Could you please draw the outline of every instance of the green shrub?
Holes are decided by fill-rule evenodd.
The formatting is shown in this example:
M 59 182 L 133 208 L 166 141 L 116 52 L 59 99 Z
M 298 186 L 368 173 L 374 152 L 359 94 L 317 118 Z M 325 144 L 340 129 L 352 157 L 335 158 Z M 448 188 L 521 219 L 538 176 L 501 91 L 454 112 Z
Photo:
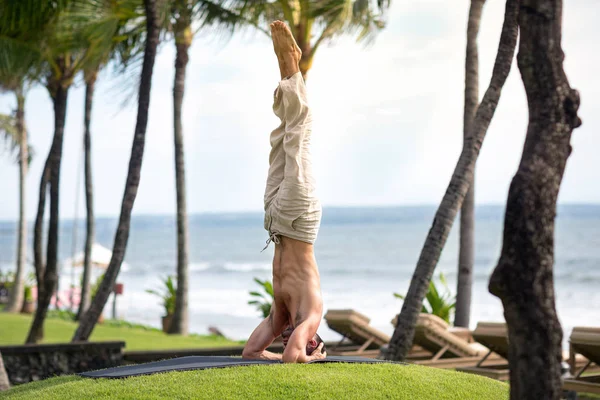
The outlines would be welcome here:
M 106 273 L 104 273 L 100 275 L 92 285 L 90 285 L 90 293 L 92 302 L 104 278 L 105 274 Z
M 274 295 L 272 283 L 268 280 L 262 281 L 258 278 L 254 278 L 254 281 L 264 290 L 265 294 L 261 293 L 257 291 L 249 291 L 250 295 L 256 299 L 248 301 L 248 305 L 255 305 L 258 311 L 262 314 L 263 318 L 267 318 L 269 316 Z
M 439 277 L 440 283 L 444 290 L 442 294 L 436 285 L 433 279 L 431 280 L 421 313 L 436 315 L 449 323 L 452 316 L 456 305 L 456 297 L 452 295 L 448 286 L 444 275 L 440 272 Z M 405 300 L 405 296 L 395 293 L 394 294 L 395 297 L 400 299 Z
M 64 320 L 67 321 L 74 321 L 76 318 L 76 314 L 72 311 L 68 310 L 52 309 L 53 310 L 48 310 L 47 314 L 47 318 Z
M 146 292 L 157 296 L 162 300 L 162 304 L 165 310 L 166 315 L 170 315 L 174 314 L 175 310 L 176 290 L 176 286 L 174 282 L 174 276 L 168 276 L 162 280 L 163 284 L 163 287 L 161 291 L 149 289 L 146 290 Z

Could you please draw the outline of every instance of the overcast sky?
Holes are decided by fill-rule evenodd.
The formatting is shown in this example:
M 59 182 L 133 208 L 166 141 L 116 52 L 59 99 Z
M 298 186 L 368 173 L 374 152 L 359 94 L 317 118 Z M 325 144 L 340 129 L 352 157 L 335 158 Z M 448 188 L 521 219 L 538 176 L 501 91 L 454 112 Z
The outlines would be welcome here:
M 350 38 L 319 48 L 307 84 L 314 113 L 313 148 L 315 171 L 324 206 L 437 204 L 442 197 L 461 150 L 465 36 L 469 1 L 465 0 L 414 0 L 393 2 L 387 27 L 367 49 Z M 262 34 L 245 33 L 227 42 L 209 37 L 197 37 L 190 51 L 184 110 L 185 149 L 189 212 L 261 210 L 268 160 L 270 131 L 279 124 L 272 112 L 272 94 L 280 76 L 270 40 Z M 600 203 L 600 134 L 600 80 L 596 77 L 600 58 L 596 49 L 600 31 L 595 15 L 600 14 L 600 3 L 596 0 L 564 1 L 563 47 L 566 55 L 565 68 L 572 86 L 581 91 L 583 125 L 573 133 L 573 148 L 561 189 L 560 202 Z M 100 75 L 93 115 L 93 160 L 96 215 L 119 215 L 136 115 L 135 100 L 123 108 L 124 91 L 119 89 L 134 80 L 114 79 L 107 73 Z M 134 214 L 169 214 L 175 211 L 172 117 L 173 43 L 163 44 L 155 64 L 146 146 L 141 181 L 134 209 Z M 504 203 L 521 155 L 527 123 L 527 104 L 518 69 L 515 62 L 482 149 L 477 168 L 476 203 Z M 46 90 L 38 87 L 29 92 L 25 111 L 31 140 L 36 152 L 27 181 L 27 218 L 34 219 L 41 171 L 50 146 L 53 129 L 53 109 Z M 70 218 L 74 213 L 77 176 L 82 138 L 84 89 L 81 82 L 70 92 L 61 175 L 61 217 Z M 487 88 L 496 52 L 504 10 L 504 0 L 489 0 L 484 9 L 480 37 L 480 92 Z M 14 219 L 18 214 L 18 170 L 4 153 L 0 162 L 0 219 Z M 0 112 L 8 112 L 15 103 L 10 96 L 1 96 Z M 84 215 L 83 198 L 80 194 L 79 217 Z

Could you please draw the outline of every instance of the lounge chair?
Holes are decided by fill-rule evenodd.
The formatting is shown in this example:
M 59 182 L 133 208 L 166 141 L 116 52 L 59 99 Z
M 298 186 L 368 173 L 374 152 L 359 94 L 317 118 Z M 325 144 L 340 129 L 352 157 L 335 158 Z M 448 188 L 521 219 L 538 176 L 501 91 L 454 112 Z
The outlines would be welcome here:
M 475 343 L 469 343 L 470 337 L 468 330 L 458 328 L 454 334 L 445 322 L 438 317 L 427 314 L 421 314 L 417 323 L 415 334 L 414 345 L 407 358 L 409 362 L 443 368 L 455 368 L 462 365 L 472 365 L 480 359 L 485 349 Z M 324 318 L 330 328 L 342 335 L 342 340 L 335 346 L 328 348 L 328 352 L 333 355 L 348 355 L 378 357 L 381 347 L 389 343 L 390 337 L 369 325 L 370 319 L 364 315 L 354 310 L 328 310 Z M 348 338 L 352 344 L 347 343 Z
M 477 374 L 499 380 L 506 381 L 509 379 L 509 372 L 507 360 L 508 358 L 508 335 L 506 323 L 482 322 L 477 324 L 476 329 L 471 333 L 475 341 L 485 346 L 488 350 L 484 357 L 479 360 L 474 366 L 470 366 L 457 368 L 458 371 Z M 498 362 L 490 364 L 485 361 L 491 358 L 495 358 Z
M 508 349 L 509 348 L 507 327 L 505 323 L 485 322 L 480 322 L 472 333 L 473 339 L 488 348 L 488 353 L 478 362 L 473 366 L 469 366 L 457 368 L 458 371 L 476 374 L 503 381 L 509 381 Z M 586 364 L 588 360 L 580 355 L 572 357 L 574 366 L 581 366 Z M 568 355 L 563 355 L 564 359 L 568 358 Z M 600 347 L 600 335 L 598 341 Z
M 347 309 L 343 310 L 328 310 L 324 317 L 330 329 L 335 331 L 342 335 L 342 340 L 336 345 L 328 349 L 328 353 L 335 355 L 347 355 L 377 357 L 381 347 L 390 341 L 390 337 L 369 325 L 370 319 L 364 315 L 353 310 Z M 348 344 L 346 339 L 350 340 L 353 344 Z
M 570 359 L 571 368 L 574 373 L 574 379 L 565 379 L 562 389 L 573 391 L 600 394 L 600 374 L 590 374 L 594 363 L 596 367 L 600 366 L 600 328 L 578 327 L 574 327 L 570 339 Z M 577 371 L 576 358 L 579 354 L 588 359 L 587 363 Z
M 423 313 L 419 315 L 415 329 L 414 344 L 426 350 L 426 355 L 415 356 L 411 351 L 406 360 L 412 363 L 439 368 L 447 368 L 454 369 L 463 366 L 470 366 L 476 364 L 481 360 L 487 349 L 480 344 L 474 341 L 470 331 L 466 328 L 461 328 L 451 327 L 442 319 L 434 315 Z M 397 315 L 392 322 L 395 327 L 397 320 Z
M 427 314 L 420 314 L 415 329 L 414 343 L 430 351 L 433 355 L 430 361 L 435 361 L 441 358 L 450 358 L 473 357 L 477 356 L 481 351 L 470 345 L 468 342 L 449 331 L 449 325 L 443 320 L 435 315 Z

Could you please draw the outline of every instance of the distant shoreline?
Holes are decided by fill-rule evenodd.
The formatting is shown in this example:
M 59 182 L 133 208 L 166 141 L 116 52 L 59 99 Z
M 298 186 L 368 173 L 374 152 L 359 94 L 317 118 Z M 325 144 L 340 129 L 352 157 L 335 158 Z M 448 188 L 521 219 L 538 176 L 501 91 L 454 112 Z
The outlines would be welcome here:
M 375 211 L 390 210 L 425 210 L 434 211 L 440 205 L 436 204 L 416 204 L 412 205 L 377 205 L 351 206 L 323 205 L 324 211 L 334 212 L 353 211 L 366 211 L 370 210 Z M 216 217 L 227 217 L 261 215 L 263 214 L 263 210 L 242 210 L 238 211 L 210 211 L 191 213 L 187 214 L 189 218 Z M 158 213 L 154 214 L 146 213 L 135 213 L 135 207 L 131 219 L 171 218 L 175 218 L 175 210 L 171 213 Z M 565 208 L 593 208 L 600 210 L 600 203 L 587 203 L 565 202 L 558 204 L 558 211 Z M 484 203 L 480 204 L 476 204 L 476 210 L 504 209 L 505 204 L 501 203 Z M 96 220 L 110 220 L 119 219 L 119 214 L 113 215 L 100 215 L 96 216 Z M 0 225 L 5 224 L 17 223 L 18 218 L 12 219 L 0 219 Z M 67 217 L 61 217 L 60 223 L 69 223 L 73 221 L 73 218 Z M 35 217 L 31 216 L 27 223 L 32 225 Z M 86 221 L 83 215 L 78 221 Z M 4 229 L 0 226 L 0 233 Z

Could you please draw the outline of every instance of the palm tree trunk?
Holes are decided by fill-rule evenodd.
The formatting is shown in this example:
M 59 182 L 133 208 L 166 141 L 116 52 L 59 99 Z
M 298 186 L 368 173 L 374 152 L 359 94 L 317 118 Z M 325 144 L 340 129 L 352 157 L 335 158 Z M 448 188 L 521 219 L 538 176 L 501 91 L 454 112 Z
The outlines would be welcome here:
M 414 336 L 414 331 L 418 316 L 422 308 L 423 300 L 445 243 L 459 209 L 470 186 L 477 157 L 499 100 L 502 88 L 509 73 L 515 49 L 518 31 L 518 17 L 520 0 L 507 0 L 505 18 L 502 30 L 498 52 L 490 84 L 478 109 L 473 122 L 472 131 L 466 141 L 446 192 L 438 209 L 422 250 L 392 338 L 387 351 L 382 354 L 386 359 L 395 360 L 404 360 L 412 344 Z
M 144 58 L 139 89 L 137 118 L 128 172 L 117 231 L 114 240 L 112 257 L 101 284 L 88 311 L 84 314 L 72 339 L 74 341 L 87 341 L 112 291 L 122 264 L 125 254 L 129 233 L 131 214 L 138 188 L 144 150 L 153 70 L 159 38 L 159 29 L 157 15 L 156 0 L 144 0 L 146 12 L 147 37 L 145 47 Z
M 457 293 L 454 326 L 469 327 L 470 315 L 474 258 L 474 232 L 475 228 L 474 191 L 474 176 L 463 202 L 460 214 L 460 241 L 457 286 Z M 465 141 L 470 133 L 479 98 L 478 73 L 478 55 L 477 38 L 479 30 L 482 11 L 486 0 L 471 0 L 468 23 L 465 71 L 465 90 L 463 132 Z
M 91 150 L 91 138 L 90 127 L 92 107 L 96 80 L 98 71 L 96 70 L 85 74 L 86 84 L 85 105 L 84 118 L 84 141 L 85 169 L 86 218 L 86 236 L 84 254 L 83 277 L 81 291 L 81 299 L 77 315 L 77 320 L 79 320 L 89 307 L 91 300 L 90 284 L 91 268 L 91 250 L 95 234 L 95 225 L 93 207 L 93 188 L 92 173 Z
M 43 326 L 51 298 L 55 290 L 58 279 L 57 272 L 57 265 L 59 230 L 59 197 L 60 169 L 62 154 L 62 147 L 66 114 L 68 93 L 69 87 L 58 84 L 51 91 L 54 105 L 55 121 L 55 132 L 48 159 L 49 163 L 50 211 L 46 265 L 42 282 L 38 281 L 38 306 L 27 338 L 26 343 L 35 343 L 43 338 Z
M 295 38 L 302 52 L 301 58 L 299 64 L 299 68 L 303 78 L 306 83 L 308 72 L 312 66 L 314 55 L 313 49 L 311 46 L 310 39 L 305 41 L 305 36 L 301 29 L 298 29 Z
M 19 202 L 20 206 L 19 213 L 18 243 L 17 246 L 17 265 L 14 284 L 12 289 L 10 298 L 5 311 L 10 312 L 19 312 L 22 307 L 24 296 L 24 277 L 26 260 L 27 242 L 26 198 L 26 178 L 27 174 L 29 157 L 28 152 L 28 140 L 25 125 L 24 112 L 25 98 L 21 87 L 16 92 L 17 103 L 16 118 L 16 125 L 19 137 L 19 193 L 20 191 Z
M 191 44 L 192 35 L 190 26 L 186 26 L 182 31 L 176 34 L 176 53 L 174 87 L 173 93 L 174 103 L 174 143 L 177 204 L 177 287 L 174 315 L 168 333 L 186 335 L 188 331 L 188 268 L 189 240 L 187 212 L 183 133 L 182 120 L 182 106 L 184 94 L 186 68 L 189 59 L 188 50 Z
M 313 56 L 312 58 L 312 53 L 308 47 L 307 49 L 303 51 L 300 61 L 299 66 L 300 71 L 305 82 L 306 82 L 308 72 L 312 66 Z
M 9 390 L 10 388 L 10 384 L 8 376 L 5 368 L 4 365 L 2 354 L 0 352 L 0 392 Z
M 48 187 L 48 183 L 50 178 L 50 154 L 46 160 L 42 173 L 38 197 L 38 206 L 34 228 L 34 263 L 37 286 L 37 307 L 39 308 L 43 293 L 44 288 L 43 284 L 44 280 L 45 266 L 45 261 L 43 255 L 43 241 L 44 237 L 43 232 L 44 225 L 43 221 L 45 210 L 45 206 Z M 43 327 L 39 327 L 39 333 L 43 338 Z
M 556 213 L 556 203 L 567 160 L 572 150 L 570 143 L 573 130 L 582 124 L 576 113 L 580 104 L 578 92 L 570 87 L 563 68 L 564 54 L 561 47 L 562 21 L 562 0 L 525 1 L 521 8 L 518 64 L 528 99 L 529 125 L 520 165 L 511 183 L 507 203 L 504 226 L 503 246 L 498 264 L 491 277 L 489 287 L 490 292 L 502 300 L 509 337 L 510 399 L 540 399 L 557 400 L 561 398 L 561 359 L 562 329 L 556 313 L 553 278 L 554 250 L 554 224 Z

